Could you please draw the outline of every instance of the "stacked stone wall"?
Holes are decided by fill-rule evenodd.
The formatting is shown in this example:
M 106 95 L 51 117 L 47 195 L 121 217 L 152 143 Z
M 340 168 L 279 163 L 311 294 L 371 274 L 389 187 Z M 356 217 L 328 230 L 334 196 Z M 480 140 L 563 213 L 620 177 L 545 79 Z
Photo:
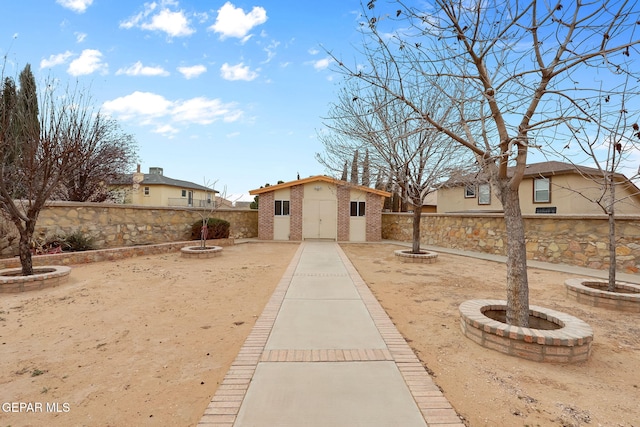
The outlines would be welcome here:
M 607 218 L 602 216 L 528 216 L 524 217 L 528 259 L 600 269 L 608 269 L 609 263 L 608 237 L 608 225 Z M 421 244 L 501 255 L 505 255 L 507 238 L 502 214 L 423 214 L 421 224 Z M 640 273 L 640 217 L 623 216 L 616 219 L 617 248 L 616 253 L 618 270 L 630 273 Z M 382 213 L 382 235 L 384 239 L 408 242 L 412 240 L 412 213 Z
M 147 207 L 98 203 L 54 202 L 41 211 L 36 227 L 35 240 L 41 242 L 79 232 L 92 239 L 96 248 L 101 249 L 128 246 L 145 245 L 190 240 L 191 227 L 194 222 L 202 219 L 203 212 L 196 209 L 180 209 L 165 207 Z M 256 237 L 258 233 L 258 214 L 257 210 L 232 209 L 221 209 L 210 214 L 211 217 L 220 218 L 230 222 L 230 238 L 247 238 Z M 0 218 L 0 256 L 9 257 L 17 254 L 18 232 L 14 225 Z

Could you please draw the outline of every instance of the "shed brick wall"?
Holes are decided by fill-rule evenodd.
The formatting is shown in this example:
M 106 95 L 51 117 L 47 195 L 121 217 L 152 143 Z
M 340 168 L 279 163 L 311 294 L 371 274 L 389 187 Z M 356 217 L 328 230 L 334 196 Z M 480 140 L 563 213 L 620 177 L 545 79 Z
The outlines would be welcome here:
M 303 214 L 303 207 L 304 185 L 296 185 L 291 187 L 290 192 L 290 240 L 297 241 L 302 240 Z
M 345 186 L 337 186 L 337 239 L 339 241 L 348 241 L 350 236 L 350 188 Z
M 258 217 L 259 221 L 258 232 L 258 238 L 262 240 L 274 240 L 274 192 L 261 193 L 259 197 L 259 212 Z
M 382 219 L 381 215 L 384 199 L 382 196 L 371 193 L 367 193 L 366 198 L 366 241 L 370 242 L 375 241 L 381 241 L 382 237 Z

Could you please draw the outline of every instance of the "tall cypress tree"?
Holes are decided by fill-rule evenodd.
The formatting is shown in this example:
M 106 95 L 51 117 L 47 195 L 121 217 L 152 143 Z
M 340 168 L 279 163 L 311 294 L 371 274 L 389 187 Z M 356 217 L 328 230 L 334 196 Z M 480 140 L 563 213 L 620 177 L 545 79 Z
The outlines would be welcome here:
M 354 153 L 354 155 L 351 167 L 351 171 L 350 182 L 355 185 L 359 184 L 358 183 L 358 153 L 357 149 Z

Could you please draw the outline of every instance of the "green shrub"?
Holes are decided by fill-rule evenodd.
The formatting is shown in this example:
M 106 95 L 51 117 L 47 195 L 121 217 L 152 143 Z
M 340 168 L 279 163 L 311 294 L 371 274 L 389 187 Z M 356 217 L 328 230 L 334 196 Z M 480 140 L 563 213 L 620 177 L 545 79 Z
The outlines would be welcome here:
M 62 246 L 64 251 L 86 251 L 94 249 L 94 239 L 89 236 L 85 236 L 81 231 L 77 231 L 64 237 Z
M 225 220 L 217 218 L 209 218 L 207 224 L 208 231 L 207 234 L 207 239 L 218 239 L 229 238 L 230 227 L 230 223 Z M 200 240 L 201 234 L 202 220 L 198 220 L 192 225 L 191 236 L 191 240 Z

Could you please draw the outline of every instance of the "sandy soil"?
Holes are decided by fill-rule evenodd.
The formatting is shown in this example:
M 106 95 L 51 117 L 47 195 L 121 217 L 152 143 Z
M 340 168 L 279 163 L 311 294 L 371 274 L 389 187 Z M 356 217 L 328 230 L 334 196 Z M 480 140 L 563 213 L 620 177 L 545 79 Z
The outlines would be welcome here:
M 43 412 L 0 413 L 0 426 L 195 426 L 297 248 L 295 244 L 260 243 L 225 247 L 222 256 L 207 260 L 184 260 L 178 253 L 75 266 L 69 284 L 43 291 L 0 296 L 0 403 L 17 402 L 41 404 Z M 618 313 L 576 304 L 565 297 L 563 282 L 570 275 L 534 269 L 530 271 L 531 303 L 570 313 L 590 323 L 596 334 L 591 360 L 577 365 L 544 365 L 512 358 L 479 346 L 460 335 L 457 307 L 463 300 L 478 298 L 504 298 L 504 265 L 441 253 L 435 265 L 403 264 L 392 255 L 397 246 L 348 244 L 342 247 L 446 395 L 469 426 L 640 426 L 640 315 Z
M 505 286 L 506 269 L 503 264 L 440 253 L 437 264 L 403 264 L 392 254 L 399 246 L 343 244 L 344 250 L 403 335 L 423 362 L 454 407 L 470 426 L 640 426 L 640 315 L 612 311 L 582 305 L 566 298 L 563 282 L 574 275 L 535 269 L 529 269 L 530 303 L 569 313 L 589 323 L 595 335 L 589 362 L 572 365 L 543 364 L 517 359 L 482 347 L 465 338 L 460 332 L 458 305 L 468 299 L 490 298 L 506 299 Z
M 205 260 L 186 260 L 177 253 L 74 266 L 69 283 L 55 288 L 20 294 L 0 294 L 0 405 L 0 426 L 193 426 L 198 422 L 215 391 L 275 288 L 298 246 L 275 244 L 244 244 L 224 248 L 221 256 Z M 11 413 L 10 402 L 32 403 L 32 412 Z

